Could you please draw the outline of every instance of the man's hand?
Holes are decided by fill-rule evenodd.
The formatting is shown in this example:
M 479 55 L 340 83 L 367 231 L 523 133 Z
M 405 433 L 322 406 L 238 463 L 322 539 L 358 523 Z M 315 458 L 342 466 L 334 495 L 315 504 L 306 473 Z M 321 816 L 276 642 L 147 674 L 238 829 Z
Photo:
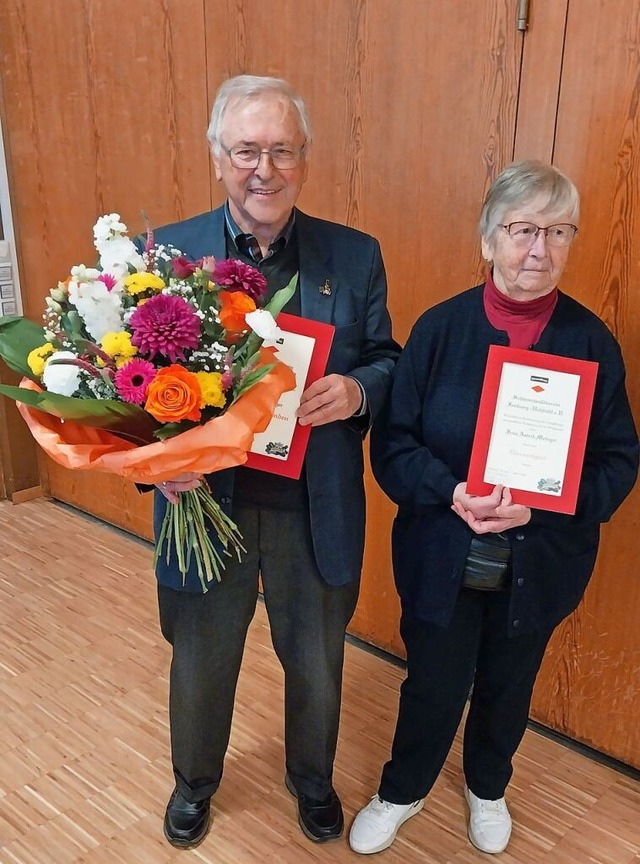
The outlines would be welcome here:
M 301 425 L 318 426 L 338 420 L 343 420 L 351 417 L 359 410 L 362 400 L 362 393 L 358 384 L 353 378 L 337 374 L 331 374 L 316 381 L 303 393 L 297 413 L 298 420 Z
M 167 499 L 174 504 L 178 503 L 179 497 L 177 493 L 194 489 L 201 485 L 202 480 L 201 475 L 191 472 L 187 472 L 176 477 L 172 480 L 154 484 Z
M 496 486 L 490 496 L 473 496 L 466 493 L 466 484 L 459 484 L 454 491 L 452 508 L 470 527 L 476 534 L 497 533 L 527 524 L 531 518 L 531 510 L 527 507 L 513 503 L 511 493 L 508 487 Z M 495 503 L 498 489 L 500 499 Z M 489 502 L 495 504 L 492 509 Z

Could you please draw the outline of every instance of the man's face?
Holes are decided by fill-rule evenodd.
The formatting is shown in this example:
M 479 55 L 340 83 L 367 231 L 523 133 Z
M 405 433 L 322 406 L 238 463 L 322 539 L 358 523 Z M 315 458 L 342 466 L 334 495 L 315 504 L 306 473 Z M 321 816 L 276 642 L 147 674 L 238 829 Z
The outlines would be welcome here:
M 275 168 L 268 155 L 262 154 L 257 169 L 237 168 L 232 165 L 228 153 L 222 150 L 219 157 L 213 157 L 217 179 L 223 181 L 228 197 L 231 214 L 238 225 L 244 232 L 254 234 L 259 241 L 271 242 L 287 222 L 307 176 L 307 166 L 304 153 L 298 166 L 284 170 Z M 297 110 L 285 97 L 276 93 L 263 93 L 258 96 L 231 103 L 224 113 L 220 142 L 227 150 L 238 146 L 255 147 L 266 150 L 276 147 L 299 149 L 306 143 L 300 127 Z

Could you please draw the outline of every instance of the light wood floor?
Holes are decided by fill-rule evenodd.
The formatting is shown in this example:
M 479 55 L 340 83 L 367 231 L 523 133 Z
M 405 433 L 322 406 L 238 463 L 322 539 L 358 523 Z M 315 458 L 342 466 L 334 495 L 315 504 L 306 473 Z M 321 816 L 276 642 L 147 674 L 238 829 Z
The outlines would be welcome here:
M 320 847 L 307 842 L 296 824 L 294 801 L 283 787 L 281 673 L 271 649 L 264 610 L 259 604 L 247 649 L 224 781 L 215 799 L 213 828 L 202 846 L 190 852 L 173 850 L 162 837 L 162 814 L 172 786 L 166 713 L 168 651 L 158 631 L 150 547 L 43 499 L 14 506 L 0 501 L 0 864 L 166 864 L 191 861 L 212 864 L 351 862 L 367 860 L 350 852 L 345 839 Z M 529 731 L 518 754 L 508 798 L 516 827 L 508 850 L 497 859 L 504 864 L 640 864 L 640 783 Z M 348 821 L 374 791 L 393 731 L 401 669 L 350 644 L 347 648 L 343 719 L 335 778 Z M 467 842 L 458 740 L 424 811 L 405 826 L 393 847 L 377 859 L 389 864 L 475 864 L 489 860 Z

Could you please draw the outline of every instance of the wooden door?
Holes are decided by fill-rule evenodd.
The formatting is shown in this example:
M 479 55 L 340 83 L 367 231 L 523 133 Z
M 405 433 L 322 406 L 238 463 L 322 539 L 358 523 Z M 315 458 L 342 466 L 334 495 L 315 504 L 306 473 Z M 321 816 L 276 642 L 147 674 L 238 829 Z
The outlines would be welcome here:
M 625 0 L 582 0 L 558 5 L 553 14 L 567 19 L 557 31 L 564 36 L 546 43 L 544 54 L 540 42 L 526 43 L 524 76 L 528 82 L 518 110 L 517 156 L 550 158 L 573 178 L 582 194 L 580 231 L 561 287 L 597 313 L 608 325 L 621 344 L 627 367 L 627 384 L 636 420 L 640 419 L 640 129 L 640 4 Z M 640 585 L 636 545 L 639 527 L 640 492 L 637 488 L 611 522 L 603 528 L 601 549 L 593 580 L 580 607 L 556 632 L 536 687 L 532 716 L 544 724 L 640 768 Z M 545 91 L 545 68 L 559 68 L 558 87 Z M 554 131 L 542 140 L 536 130 Z

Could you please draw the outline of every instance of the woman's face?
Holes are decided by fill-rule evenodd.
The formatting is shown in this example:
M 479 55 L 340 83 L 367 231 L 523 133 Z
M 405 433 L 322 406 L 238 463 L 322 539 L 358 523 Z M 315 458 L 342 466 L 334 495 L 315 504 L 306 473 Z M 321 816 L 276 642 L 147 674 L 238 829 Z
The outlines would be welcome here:
M 505 228 L 499 226 L 491 240 L 482 239 L 482 251 L 484 258 L 493 264 L 493 276 L 496 287 L 515 301 L 530 301 L 549 293 L 556 287 L 566 265 L 570 244 L 562 246 L 550 244 L 547 235 L 541 230 L 533 240 L 532 229 L 525 229 L 511 236 Z M 519 222 L 532 224 L 541 228 L 574 224 L 574 212 L 545 210 L 546 199 L 538 198 L 520 208 L 509 211 L 504 215 L 503 225 Z

